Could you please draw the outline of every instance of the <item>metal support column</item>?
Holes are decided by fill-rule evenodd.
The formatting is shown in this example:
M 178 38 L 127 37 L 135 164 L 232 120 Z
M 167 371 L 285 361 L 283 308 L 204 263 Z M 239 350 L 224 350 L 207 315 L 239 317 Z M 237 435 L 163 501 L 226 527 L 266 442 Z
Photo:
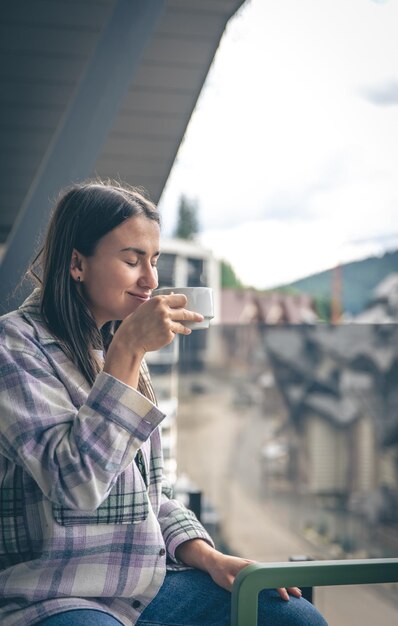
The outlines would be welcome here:
M 71 183 L 84 179 L 92 173 L 96 160 L 111 127 L 116 114 L 133 79 L 143 51 L 151 36 L 162 11 L 165 0 L 116 0 L 114 11 L 100 38 L 96 49 L 56 130 L 21 209 L 7 244 L 7 249 L 0 268 L 0 314 L 12 309 L 21 302 L 26 290 L 18 286 L 34 254 L 35 249 L 45 230 L 53 200 L 61 189 Z

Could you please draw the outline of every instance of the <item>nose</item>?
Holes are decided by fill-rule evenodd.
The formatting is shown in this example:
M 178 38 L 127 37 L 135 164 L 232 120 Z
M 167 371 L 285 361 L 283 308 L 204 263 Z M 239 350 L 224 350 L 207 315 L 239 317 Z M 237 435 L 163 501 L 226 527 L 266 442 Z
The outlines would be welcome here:
M 140 277 L 138 283 L 141 287 L 153 290 L 157 288 L 158 284 L 158 273 L 157 268 L 150 263 L 142 264 L 142 272 Z

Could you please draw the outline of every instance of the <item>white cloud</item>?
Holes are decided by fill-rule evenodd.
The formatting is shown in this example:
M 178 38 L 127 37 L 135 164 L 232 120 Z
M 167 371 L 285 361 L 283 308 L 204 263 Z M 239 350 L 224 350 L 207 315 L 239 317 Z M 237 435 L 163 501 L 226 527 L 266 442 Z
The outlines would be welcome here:
M 396 84 L 398 2 L 379 4 L 365 0 L 266 0 L 252 0 L 229 26 L 207 84 L 192 120 L 161 202 L 166 235 L 175 221 L 178 196 L 182 193 L 198 200 L 204 241 L 223 252 L 244 280 L 258 286 L 268 286 L 276 274 L 288 280 L 323 269 L 338 262 L 376 249 L 374 244 L 353 245 L 349 242 L 395 232 L 398 213 L 398 184 L 395 170 L 398 159 L 398 107 L 377 106 L 363 95 L 364 86 Z
M 374 234 L 367 240 L 360 241 L 348 238 L 338 222 L 326 218 L 311 222 L 292 220 L 288 228 L 284 222 L 262 220 L 253 222 L 246 222 L 238 226 L 221 230 L 205 231 L 199 239 L 206 247 L 212 249 L 218 258 L 230 260 L 241 280 L 246 284 L 260 289 L 269 288 L 288 283 L 314 273 L 314 266 L 319 271 L 334 267 L 339 263 L 357 260 L 367 256 L 381 254 L 385 249 L 398 247 L 398 232 L 387 242 L 378 240 Z M 324 232 L 327 236 L 320 238 L 319 231 Z
M 387 82 L 362 88 L 360 92 L 365 99 L 376 105 L 385 106 L 398 106 L 398 80 L 391 79 Z

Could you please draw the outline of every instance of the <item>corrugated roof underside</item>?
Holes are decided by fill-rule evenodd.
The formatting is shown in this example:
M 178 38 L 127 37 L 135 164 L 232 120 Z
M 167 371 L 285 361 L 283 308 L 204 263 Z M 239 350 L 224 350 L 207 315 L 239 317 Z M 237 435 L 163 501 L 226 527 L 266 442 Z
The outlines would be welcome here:
M 94 52 L 100 34 L 112 12 L 115 0 L 16 0 L 3 5 L 0 26 L 0 160 L 0 242 L 5 240 L 63 114 L 78 84 L 88 60 Z M 154 36 L 145 51 L 140 66 L 97 162 L 94 173 L 106 177 L 115 177 L 147 188 L 152 198 L 158 201 L 228 18 L 242 4 L 242 0 L 168 0 Z
M 37 0 L 17 0 L 3 4 L 0 28 L 0 78 L 1 82 L 0 103 L 0 157 L 1 161 L 0 176 L 0 239 L 5 239 L 12 225 L 56 128 L 90 55 L 94 52 L 98 37 L 113 8 L 114 0 L 87 1 Z

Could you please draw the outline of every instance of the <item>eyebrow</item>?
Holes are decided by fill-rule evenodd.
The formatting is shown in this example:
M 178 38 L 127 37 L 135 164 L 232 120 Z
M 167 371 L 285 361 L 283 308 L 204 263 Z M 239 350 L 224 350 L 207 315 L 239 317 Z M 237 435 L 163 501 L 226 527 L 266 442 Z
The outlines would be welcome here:
M 146 251 L 135 247 L 127 247 L 120 250 L 120 252 L 123 252 L 128 251 L 137 253 L 139 255 L 144 256 L 147 254 Z M 158 256 L 160 255 L 160 251 L 156 251 L 152 256 Z

